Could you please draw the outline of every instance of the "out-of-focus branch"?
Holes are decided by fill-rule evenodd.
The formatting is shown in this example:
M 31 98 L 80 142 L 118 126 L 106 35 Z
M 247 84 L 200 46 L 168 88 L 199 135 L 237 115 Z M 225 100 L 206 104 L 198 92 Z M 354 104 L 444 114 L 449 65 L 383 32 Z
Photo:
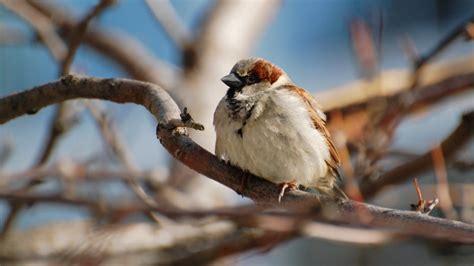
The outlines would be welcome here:
M 94 118 L 104 140 L 120 162 L 124 165 L 128 172 L 133 173 L 140 172 L 129 156 L 124 144 L 117 132 L 117 131 L 112 122 L 108 117 L 106 113 L 99 110 L 97 106 L 89 102 L 87 105 L 90 112 Z M 140 185 L 135 178 L 136 174 L 126 175 L 125 182 L 140 200 L 149 206 L 156 206 L 157 204 L 155 200 L 145 192 L 145 191 Z M 151 212 L 147 212 L 148 216 L 154 220 L 158 222 L 158 218 Z
M 390 96 L 383 96 L 386 102 L 395 103 L 401 101 L 405 101 L 409 103 L 408 107 L 403 114 L 400 113 L 397 104 L 388 106 L 387 114 L 391 114 L 399 119 L 410 113 L 433 104 L 440 101 L 445 100 L 449 97 L 470 89 L 474 88 L 474 67 L 472 72 L 450 76 L 429 85 L 423 86 L 412 92 L 406 90 L 402 90 Z M 329 124 L 330 128 L 332 123 L 331 118 L 335 113 L 342 112 L 344 116 L 345 123 L 338 129 L 344 131 L 347 137 L 350 142 L 358 142 L 364 135 L 364 127 L 370 122 L 366 109 L 368 103 L 359 103 L 355 104 L 351 104 L 333 109 L 328 110 Z M 348 89 L 347 94 L 356 93 L 356 90 Z M 335 96 L 339 95 L 338 91 Z M 370 101 L 374 99 L 366 99 Z M 468 68 L 471 66 L 465 66 Z
M 467 86 L 460 84 L 469 74 L 471 81 L 474 74 L 474 66 L 471 58 L 460 62 L 432 66 L 426 65 L 458 37 L 466 32 L 466 27 L 471 23 L 474 17 L 470 17 L 455 28 L 444 37 L 425 55 L 418 57 L 413 44 L 406 38 L 403 44 L 414 64 L 414 72 L 387 72 L 372 80 L 352 83 L 349 87 L 336 92 L 332 89 L 329 95 L 332 99 L 320 99 L 323 103 L 328 102 L 334 106 L 324 109 L 355 116 L 355 122 L 350 125 L 359 124 L 348 128 L 358 128 L 347 137 L 355 142 L 365 143 L 362 148 L 369 151 L 364 155 L 366 163 L 371 168 L 370 164 L 374 164 L 387 149 L 396 127 L 404 116 L 421 105 L 430 104 L 462 90 L 471 88 L 473 83 L 469 81 Z M 353 32 L 355 44 L 360 43 L 364 40 L 369 44 L 366 27 L 361 23 L 356 23 Z M 359 47 L 359 57 L 363 56 L 364 50 Z M 423 97 L 430 93 L 436 97 L 427 97 L 423 101 Z M 427 91 L 420 93 L 415 93 L 423 88 Z M 362 129 L 370 133 L 360 134 Z M 345 117 L 345 121 L 351 121 L 350 117 Z M 371 143 L 371 147 L 367 147 L 367 140 Z M 421 75 L 422 69 L 426 71 Z M 361 122 L 360 117 L 365 119 Z
M 435 44 L 431 50 L 420 56 L 419 56 L 417 52 L 414 44 L 408 36 L 403 39 L 402 45 L 406 52 L 413 65 L 412 82 L 411 80 L 410 90 L 417 89 L 419 81 L 422 76 L 422 72 L 425 66 L 436 57 L 451 44 L 461 36 L 466 34 L 467 30 L 466 29 L 470 22 L 474 20 L 474 15 L 461 23 L 455 27 L 449 32 L 439 41 Z
M 38 12 L 32 7 L 24 0 L 0 0 L 0 4 L 4 5 L 8 9 L 20 17 L 26 22 L 34 28 L 40 39 L 45 45 L 48 49 L 54 59 L 59 61 L 63 59 L 67 51 L 67 47 L 56 33 L 54 25 L 52 25 L 48 17 Z
M 89 263 L 93 261 L 100 261 L 111 265 L 122 264 L 152 264 L 157 263 L 161 264 L 170 263 L 180 258 L 187 256 L 194 251 L 188 247 L 202 248 L 226 243 L 226 239 L 237 240 L 240 235 L 248 237 L 252 230 L 243 230 L 236 227 L 230 222 L 211 221 L 194 224 L 181 224 L 171 223 L 158 225 L 147 223 L 138 223 L 98 227 L 95 222 L 81 222 L 58 223 L 54 226 L 48 225 L 24 231 L 13 232 L 0 243 L 0 255 L 3 261 L 18 262 L 22 264 L 30 262 L 42 262 L 50 264 L 66 264 Z M 259 237 L 258 233 L 253 237 Z
M 223 257 L 244 252 L 248 250 L 262 249 L 275 246 L 299 235 L 313 237 L 324 235 L 334 241 L 339 237 L 345 240 L 364 238 L 370 242 L 391 240 L 392 233 L 381 231 L 362 229 L 346 228 L 314 222 L 307 222 L 300 227 L 281 227 L 278 231 L 236 226 L 232 221 L 210 221 L 186 225 L 171 223 L 166 223 L 159 228 L 153 225 L 141 223 L 95 228 L 93 224 L 88 222 L 72 222 L 37 228 L 22 232 L 14 232 L 0 244 L 1 250 L 0 254 L 2 258 L 24 263 L 29 261 L 29 258 L 34 258 L 36 262 L 40 261 L 76 263 L 86 259 L 100 258 L 103 263 L 108 263 L 133 261 L 133 264 L 170 263 L 174 265 L 205 264 Z M 290 218 L 268 217 L 260 221 L 277 222 L 281 225 L 284 220 L 295 220 Z M 53 245 L 47 245 L 52 242 L 44 240 L 50 236 L 61 236 L 61 241 Z M 43 243 L 40 251 L 35 243 Z M 158 241 L 165 236 L 168 241 Z M 27 236 L 29 241 L 22 242 Z M 23 243 L 19 247 L 15 243 Z M 167 237 L 169 233 L 172 237 Z
M 363 20 L 359 19 L 356 19 L 350 23 L 350 29 L 352 41 L 353 50 L 360 67 L 361 67 L 363 76 L 369 79 L 373 78 L 378 70 L 378 56 L 373 37 L 371 32 L 367 24 Z
M 470 23 L 474 23 L 474 16 L 472 15 L 466 19 L 456 26 L 443 38 L 429 51 L 425 54 L 419 57 L 415 63 L 415 68 L 416 70 L 420 69 L 439 54 L 443 50 L 448 46 L 454 41 L 460 37 L 466 34 L 466 28 Z
M 474 22 L 471 22 L 467 24 L 465 29 L 466 31 L 466 38 L 469 42 L 470 41 L 474 40 Z
M 69 56 L 71 61 L 75 53 L 76 49 L 70 49 L 64 44 L 62 40 L 57 34 L 54 26 L 48 17 L 39 12 L 25 0 L 13 1 L 5 0 L 0 2 L 25 21 L 33 28 L 52 56 L 55 61 L 62 62 Z M 36 163 L 36 166 L 44 164 L 48 160 L 60 138 L 66 131 L 74 125 L 76 121 L 75 116 L 75 110 L 70 107 L 66 108 L 66 103 L 61 103 L 56 109 L 51 123 L 50 130 L 43 148 Z M 12 204 L 9 213 L 6 218 L 2 229 L 2 234 L 5 234 L 10 228 L 23 206 Z M 34 182 L 27 184 L 29 188 L 41 182 L 39 179 Z M 61 67 L 60 75 L 64 74 L 64 69 Z M 37 110 L 29 110 L 33 113 Z
M 100 0 L 98 4 L 91 9 L 73 28 L 69 33 L 68 51 L 63 58 L 56 58 L 61 64 L 61 75 L 68 74 L 75 54 L 87 30 L 88 26 L 93 19 L 101 14 L 105 9 L 114 4 L 115 0 Z M 38 162 L 38 165 L 45 163 L 62 133 L 66 131 L 71 120 L 72 119 L 65 119 L 71 117 L 67 115 L 71 109 L 62 104 L 61 104 L 56 111 L 51 128 L 51 131 L 42 154 Z M 103 122 L 102 131 L 109 133 L 104 137 L 113 148 L 112 149 L 118 157 L 124 164 L 130 172 L 136 172 L 137 168 L 133 166 L 124 149 L 123 145 L 120 145 L 118 138 L 115 136 L 111 130 L 106 131 L 106 124 Z M 136 195 L 146 203 L 154 205 L 156 203 L 149 197 L 148 197 L 141 187 L 129 176 L 126 180 Z M 100 123 L 101 120 L 96 116 L 96 120 Z
M 66 51 L 59 58 L 55 58 L 57 62 L 61 64 L 60 71 L 60 76 L 67 75 L 70 71 L 70 67 L 77 50 L 83 38 L 89 24 L 93 18 L 100 15 L 102 11 L 103 11 L 115 1 L 111 0 L 100 0 L 100 2 L 88 12 L 82 20 L 78 22 L 70 33 L 70 36 Z M 60 104 L 57 108 L 51 122 L 50 131 L 44 147 L 37 162 L 37 165 L 44 164 L 50 156 L 61 136 L 71 128 L 75 124 L 76 118 L 75 120 L 76 113 L 71 105 Z M 32 7 L 28 7 L 36 10 L 34 11 L 39 16 L 44 16 L 39 12 Z M 54 27 L 51 21 L 49 21 L 50 27 Z M 49 50 L 54 48 L 47 46 Z M 55 50 L 50 52 L 54 54 Z
M 451 165 L 452 166 L 459 170 L 463 171 L 467 171 L 473 169 L 474 169 L 474 161 L 469 160 L 465 160 L 459 159 L 452 162 Z
M 10 158 L 11 155 L 13 151 L 14 145 L 13 140 L 7 136 L 0 141 L 0 170 Z
M 381 175 L 381 176 L 374 180 L 370 180 L 361 184 L 360 188 L 364 198 L 370 198 L 382 190 L 382 188 L 392 185 L 398 184 L 410 179 L 431 168 L 433 164 L 431 150 L 417 158 L 394 168 Z M 440 145 L 447 160 L 455 155 L 463 145 L 469 141 L 474 136 L 474 112 L 464 114 L 459 125 Z
M 98 25 L 90 25 L 84 36 L 83 42 L 115 62 L 131 76 L 135 79 L 152 82 L 167 88 L 173 88 L 176 84 L 176 77 L 179 72 L 177 68 L 158 60 L 154 55 L 139 42 L 130 36 L 123 33 L 104 28 Z M 60 31 L 67 35 L 73 30 L 77 22 L 73 15 L 63 9 L 43 1 L 28 0 L 32 6 L 45 15 L 51 18 Z
M 63 135 L 73 127 L 78 121 L 78 113 L 76 108 L 71 104 L 66 103 L 65 102 L 66 106 L 62 105 L 57 107 L 53 116 L 50 127 L 49 132 L 36 162 L 35 165 L 41 165 L 47 162 L 52 154 L 55 147 Z
M 66 46 L 57 34 L 55 30 L 55 26 L 49 18 L 37 10 L 26 1 L 22 0 L 16 1 L 2 0 L 2 4 L 19 16 L 34 28 L 41 40 L 57 62 L 61 63 L 60 76 L 69 73 L 69 69 L 77 49 L 86 31 L 88 25 L 93 18 L 99 15 L 106 8 L 114 2 L 111 0 L 101 0 L 78 24 L 74 26 L 70 36 L 69 45 Z M 56 110 L 54 115 L 46 143 L 43 148 L 36 165 L 40 165 L 46 162 L 50 156 L 57 142 L 63 134 L 65 132 L 75 124 L 75 110 L 70 107 L 66 108 L 66 105 L 60 105 Z
M 148 211 L 155 211 L 167 216 L 177 219 L 184 218 L 208 218 L 214 216 L 230 220 L 240 226 L 256 228 L 283 233 L 294 236 L 304 235 L 352 243 L 370 243 L 385 242 L 397 235 L 413 236 L 428 239 L 435 239 L 465 243 L 472 243 L 473 239 L 468 238 L 474 235 L 474 226 L 465 223 L 422 215 L 417 212 L 392 210 L 356 202 L 346 202 L 341 204 L 338 210 L 333 209 L 333 214 L 327 216 L 318 209 L 311 208 L 295 209 L 294 204 L 274 206 L 282 208 L 274 210 L 257 205 L 209 210 L 197 210 L 187 211 L 163 208 L 158 206 L 154 207 L 142 205 L 131 205 L 121 206 L 100 204 L 87 199 L 66 197 L 55 195 L 31 195 L 7 193 L 0 193 L 0 199 L 24 203 L 32 203 L 39 202 L 46 203 L 65 204 L 78 207 L 86 207 L 112 217 L 117 214 L 121 216 Z M 377 229 L 364 231 L 368 233 L 365 240 L 361 236 L 364 230 L 345 230 L 358 236 L 354 239 L 339 234 L 327 235 L 322 232 L 315 232 L 314 227 L 321 224 L 312 222 L 312 219 L 325 218 L 340 223 L 358 226 L 369 226 Z M 392 224 L 403 219 L 403 224 L 399 226 L 388 226 L 387 221 Z M 431 232 L 437 228 L 447 230 L 451 233 L 443 232 Z M 314 194 L 306 199 L 314 198 Z M 328 225 L 327 228 L 336 229 Z M 370 233 L 374 235 L 368 239 Z M 298 203 L 297 198 L 294 203 Z
M 191 168 L 228 187 L 257 202 L 265 204 L 277 204 L 280 189 L 277 185 L 242 171 L 223 162 L 187 137 L 185 128 L 179 127 L 183 125 L 180 115 L 180 111 L 176 104 L 166 92 L 153 84 L 123 79 L 103 79 L 74 76 L 68 76 L 60 80 L 50 83 L 0 99 L 0 123 L 4 123 L 27 112 L 30 108 L 39 109 L 48 105 L 75 98 L 98 98 L 119 103 L 134 103 L 142 105 L 158 119 L 158 136 L 163 146 L 176 158 Z M 453 241 L 472 243 L 474 236 L 474 226 L 454 221 L 420 215 L 414 212 L 393 210 L 356 202 L 348 201 L 335 206 L 340 221 L 355 225 L 365 225 L 402 230 L 406 233 Z M 322 203 L 331 205 L 332 201 L 316 194 L 296 190 L 288 192 L 283 199 L 284 204 L 290 204 L 294 209 L 318 206 Z M 246 189 L 241 191 L 241 179 L 245 174 L 249 177 Z
M 90 169 L 84 164 L 79 163 L 58 161 L 47 166 L 41 166 L 14 173 L 0 173 L 1 178 L 0 181 L 0 187 L 5 190 L 14 185 L 14 183 L 21 182 L 30 182 L 33 180 L 50 176 L 60 178 L 72 178 L 78 181 L 92 181 L 90 182 L 109 180 L 125 180 L 131 175 L 134 179 L 146 181 L 151 179 L 156 183 L 160 183 L 164 181 L 164 178 L 159 177 L 157 171 L 133 171 L 133 172 L 125 170 L 97 169 Z
M 0 26 L 0 45 L 17 45 L 22 44 L 29 43 L 33 41 L 32 38 L 22 31 L 13 27 L 11 27 L 7 26 L 3 24 L 1 25 Z
M 458 216 L 453 206 L 453 202 L 450 195 L 449 190 L 449 185 L 446 167 L 446 162 L 444 156 L 443 151 L 440 145 L 435 145 L 432 150 L 431 155 L 432 155 L 433 165 L 437 181 L 437 194 L 440 200 L 440 204 L 439 205 L 443 212 L 446 217 L 453 220 L 457 220 Z M 473 127 L 474 130 L 474 124 Z
M 120 162 L 128 169 L 132 171 L 137 171 L 138 169 L 135 164 L 129 156 L 125 146 L 110 118 L 109 115 L 96 104 L 92 102 L 86 102 L 85 104 L 90 113 L 94 119 L 102 137 L 108 146 L 112 151 Z
M 156 19 L 165 31 L 178 47 L 184 52 L 192 42 L 191 34 L 180 19 L 176 13 L 174 8 L 169 0 L 146 0 L 146 3 L 152 13 Z
M 115 0 L 100 0 L 98 4 L 88 12 L 80 22 L 75 26 L 73 31 L 70 33 L 70 37 L 68 43 L 68 52 L 64 58 L 61 62 L 61 67 L 62 75 L 69 74 L 71 65 L 77 50 L 82 41 L 82 40 L 90 22 L 96 17 L 100 16 L 103 11 L 115 2 Z
M 149 196 L 137 181 L 141 172 L 129 156 L 123 141 L 120 136 L 112 121 L 105 111 L 100 110 L 98 106 L 89 101 L 86 104 L 99 128 L 101 134 L 108 147 L 113 153 L 125 168 L 129 174 L 124 176 L 126 178 L 123 178 L 139 199 L 149 206 L 156 206 L 158 201 L 159 205 L 173 206 L 174 208 L 195 206 L 187 199 L 186 195 L 168 186 L 164 186 L 153 181 L 157 179 L 145 179 L 152 188 L 158 192 L 154 197 Z M 192 127 L 196 125 L 189 124 L 185 126 Z M 157 219 L 152 215 L 155 220 Z
M 316 93 L 315 97 L 321 103 L 324 110 L 329 113 L 336 110 L 340 111 L 345 115 L 360 110 L 365 110 L 368 102 L 379 97 L 392 97 L 396 95 L 401 94 L 405 91 L 409 91 L 412 80 L 410 71 L 406 70 L 386 70 L 381 73 L 371 81 L 363 80 L 358 80 L 342 86 Z M 461 77 L 474 73 L 474 64 L 472 64 L 474 56 L 469 56 L 446 62 L 426 65 L 423 76 L 418 83 L 418 90 L 422 91 L 435 86 L 443 81 L 450 80 L 456 80 L 456 77 Z M 367 88 L 374 84 L 380 84 L 382 89 L 375 91 L 368 91 Z

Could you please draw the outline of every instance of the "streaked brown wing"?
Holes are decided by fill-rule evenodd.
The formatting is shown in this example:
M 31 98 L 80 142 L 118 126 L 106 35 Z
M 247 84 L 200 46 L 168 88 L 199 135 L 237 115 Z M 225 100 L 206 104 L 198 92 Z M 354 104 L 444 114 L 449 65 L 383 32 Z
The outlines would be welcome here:
M 297 94 L 302 97 L 307 106 L 307 109 L 310 114 L 314 127 L 322 133 L 325 138 L 325 140 L 329 148 L 331 159 L 326 161 L 326 162 L 333 172 L 335 176 L 339 174 L 337 169 L 340 164 L 340 159 L 337 151 L 332 140 L 329 132 L 325 125 L 325 119 L 319 114 L 322 113 L 319 105 L 313 97 L 313 96 L 303 89 L 295 86 L 286 86 L 285 88 L 292 92 Z

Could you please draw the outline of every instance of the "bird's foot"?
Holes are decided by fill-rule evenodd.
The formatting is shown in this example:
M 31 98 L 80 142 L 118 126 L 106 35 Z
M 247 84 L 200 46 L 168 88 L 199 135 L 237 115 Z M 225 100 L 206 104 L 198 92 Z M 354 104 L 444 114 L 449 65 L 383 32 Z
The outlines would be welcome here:
M 282 198 L 284 195 L 286 190 L 288 189 L 293 190 L 298 188 L 298 183 L 297 185 L 296 181 L 291 181 L 289 182 L 279 184 L 280 188 L 281 187 L 280 193 L 278 198 L 278 202 L 280 203 Z

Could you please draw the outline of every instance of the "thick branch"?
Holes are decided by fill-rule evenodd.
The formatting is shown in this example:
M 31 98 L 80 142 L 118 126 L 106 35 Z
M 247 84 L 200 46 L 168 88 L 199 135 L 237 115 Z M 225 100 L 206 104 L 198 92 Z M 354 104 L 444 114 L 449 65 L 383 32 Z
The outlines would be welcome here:
M 44 107 L 52 104 L 78 98 L 93 98 L 107 100 L 119 103 L 134 103 L 142 105 L 156 117 L 160 123 L 167 124 L 173 124 L 176 120 L 180 121 L 180 110 L 168 93 L 156 85 L 149 83 L 139 81 L 124 79 L 107 79 L 84 77 L 72 75 L 68 75 L 56 81 L 40 86 L 34 88 L 30 90 L 14 94 L 0 99 L 0 125 L 16 117 L 26 114 L 31 110 L 39 110 Z
M 60 80 L 52 82 L 35 88 L 0 99 L 0 123 L 4 123 L 14 118 L 25 114 L 32 109 L 40 109 L 48 105 L 75 98 L 96 98 L 113 101 L 119 103 L 134 103 L 142 105 L 156 117 L 160 125 L 158 134 L 160 141 L 171 154 L 189 167 L 236 191 L 240 191 L 241 179 L 244 175 L 249 175 L 249 181 L 242 195 L 264 204 L 276 204 L 279 192 L 277 185 L 243 172 L 236 168 L 226 164 L 210 153 L 176 130 L 175 125 L 180 122 L 180 112 L 176 104 L 166 92 L 155 85 L 143 82 L 123 79 L 104 79 L 73 76 L 68 76 Z M 339 205 L 337 209 L 340 216 L 339 220 L 356 225 L 371 225 L 402 230 L 417 235 L 440 239 L 469 243 L 474 243 L 474 226 L 469 224 L 421 215 L 415 212 L 393 210 L 349 201 Z M 284 198 L 285 203 L 295 203 L 294 207 L 315 206 L 325 199 L 317 195 L 301 191 L 291 191 Z

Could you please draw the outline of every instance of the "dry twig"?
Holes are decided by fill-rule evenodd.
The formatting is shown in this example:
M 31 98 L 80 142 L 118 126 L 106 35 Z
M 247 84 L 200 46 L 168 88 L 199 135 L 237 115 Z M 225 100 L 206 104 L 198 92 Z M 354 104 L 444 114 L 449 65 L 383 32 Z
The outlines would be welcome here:
M 418 198 L 418 203 L 416 204 L 411 204 L 411 208 L 415 211 L 428 215 L 434 208 L 439 202 L 438 198 L 436 198 L 432 200 L 428 200 L 428 201 L 423 198 L 420 186 L 418 184 L 417 178 L 414 178 L 413 181 L 416 191 Z
M 146 4 L 156 19 L 165 31 L 178 47 L 183 51 L 185 51 L 191 45 L 192 41 L 191 35 L 188 29 L 184 25 L 176 13 L 170 1 L 168 0 L 146 0 Z
M 456 212 L 453 207 L 453 203 L 449 191 L 449 185 L 446 167 L 446 164 L 441 146 L 439 144 L 434 146 L 431 153 L 432 156 L 433 164 L 437 181 L 437 195 L 440 200 L 440 207 L 443 212 L 447 218 L 451 219 L 456 220 L 458 216 Z

